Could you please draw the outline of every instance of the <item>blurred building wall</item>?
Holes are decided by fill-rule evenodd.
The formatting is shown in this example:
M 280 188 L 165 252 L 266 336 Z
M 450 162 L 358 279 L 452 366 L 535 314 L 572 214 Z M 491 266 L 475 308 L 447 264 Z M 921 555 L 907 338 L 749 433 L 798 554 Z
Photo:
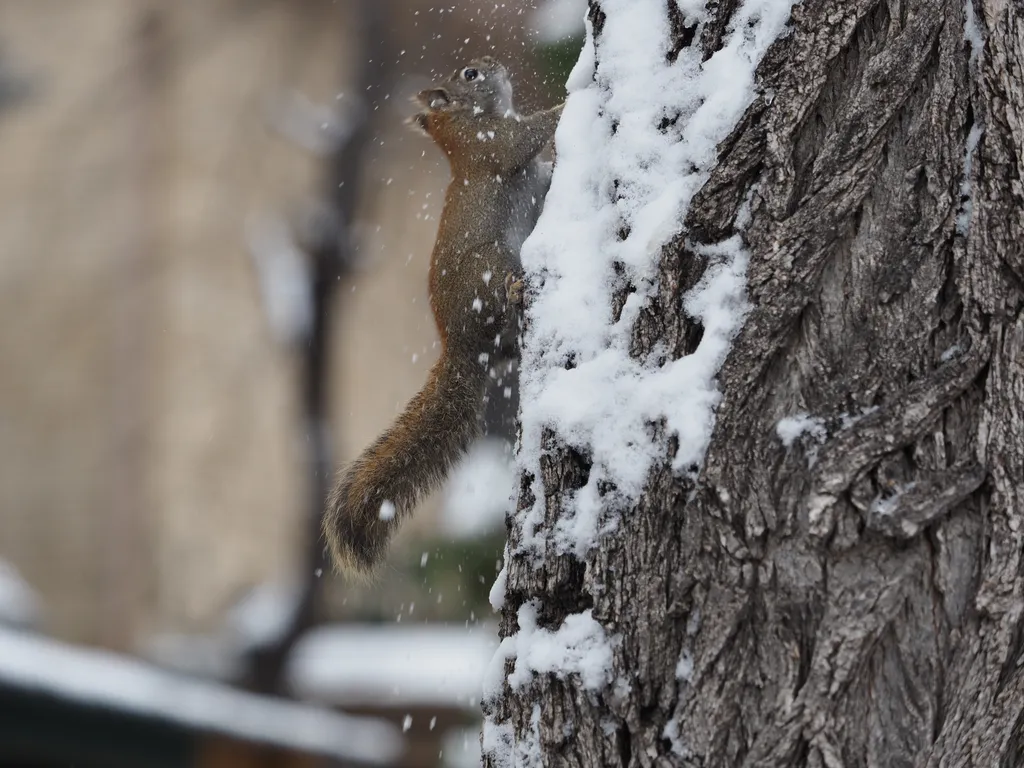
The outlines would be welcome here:
M 33 84 L 28 99 L 0 115 L 0 525 L 0 557 L 11 560 L 45 599 L 49 630 L 70 639 L 128 648 L 151 631 L 208 629 L 244 587 L 294 574 L 306 529 L 295 354 L 277 344 L 268 325 L 244 234 L 250 217 L 290 211 L 324 184 L 323 159 L 302 150 L 268 127 L 268 106 L 295 87 L 317 103 L 332 105 L 356 46 L 345 39 L 347 4 L 318 0 L 5 0 L 0 3 L 0 47 Z M 409 107 L 402 95 L 436 66 L 451 67 L 456 57 L 491 52 L 491 38 L 466 31 L 499 6 L 463 9 L 470 18 L 452 22 L 424 0 L 401 0 L 392 25 L 406 80 L 387 101 L 368 163 L 364 207 L 357 229 L 364 258 L 356 277 L 339 288 L 333 379 L 339 459 L 350 456 L 375 436 L 415 392 L 436 355 L 424 280 L 447 172 L 439 153 L 401 125 Z M 505 48 L 523 46 L 506 34 Z M 489 29 L 509 29 L 491 18 Z
M 267 130 L 264 107 L 277 88 L 296 85 L 328 101 L 338 87 L 341 39 L 331 4 L 193 0 L 157 3 L 134 0 L 9 0 L 0 5 L 0 35 L 11 57 L 37 84 L 30 100 L 0 117 L 4 161 L 0 192 L 0 555 L 13 561 L 46 600 L 51 630 L 80 640 L 127 645 L 138 632 L 164 625 L 197 625 L 209 621 L 241 586 L 278 575 L 292 566 L 300 503 L 291 365 L 269 334 L 242 232 L 247 214 L 285 206 L 316 183 L 318 163 Z

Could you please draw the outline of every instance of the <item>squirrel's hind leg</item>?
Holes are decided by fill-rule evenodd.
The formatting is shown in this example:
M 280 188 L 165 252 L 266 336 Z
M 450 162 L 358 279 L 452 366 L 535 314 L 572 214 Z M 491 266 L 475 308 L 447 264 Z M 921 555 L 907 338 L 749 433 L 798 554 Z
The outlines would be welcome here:
M 525 287 L 522 277 L 516 272 L 509 271 L 503 283 L 504 293 L 501 304 L 503 316 L 495 344 L 497 354 L 491 361 L 483 430 L 485 435 L 502 439 L 510 452 L 516 442 L 519 399 L 519 337 L 521 330 L 521 312 Z
M 525 288 L 525 284 L 521 275 L 511 271 L 506 274 L 504 282 L 504 288 L 505 292 L 503 309 L 504 313 L 499 345 L 499 350 L 502 356 L 508 358 L 519 358 L 519 338 L 522 327 L 522 313 Z

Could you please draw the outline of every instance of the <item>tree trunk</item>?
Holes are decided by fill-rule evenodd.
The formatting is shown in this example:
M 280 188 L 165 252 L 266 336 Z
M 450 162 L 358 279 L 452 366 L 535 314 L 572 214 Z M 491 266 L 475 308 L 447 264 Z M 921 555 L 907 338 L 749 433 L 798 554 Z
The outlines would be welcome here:
M 503 644 L 485 711 L 484 752 L 488 766 L 1024 766 L 1024 314 L 1024 195 L 1020 174 L 1024 144 L 1024 9 L 1012 0 L 806 0 L 792 6 L 787 27 L 756 65 L 756 93 L 725 140 L 656 260 L 657 270 L 630 330 L 632 359 L 681 358 L 698 350 L 704 329 L 682 310 L 684 298 L 714 261 L 706 246 L 740 235 L 747 257 L 747 311 L 717 374 L 718 401 L 709 442 L 693 472 L 672 469 L 680 441 L 663 421 L 650 425 L 657 452 L 641 493 L 625 505 L 603 504 L 597 545 L 574 551 L 551 545 L 551 532 L 576 509 L 596 464 L 595 447 L 554 423 L 523 435 L 522 452 L 537 451 L 540 463 L 525 467 L 496 601 L 501 608 Z M 703 11 L 669 0 L 664 6 L 666 41 L 636 40 L 637 46 L 662 45 L 670 59 L 694 55 L 711 64 L 747 0 L 712 0 Z M 618 95 L 601 87 L 605 37 L 632 18 L 621 0 L 591 0 L 589 17 L 603 104 Z M 613 317 L 638 285 L 627 278 L 613 293 Z M 537 359 L 526 336 L 524 377 Z M 524 390 L 524 425 L 534 403 Z

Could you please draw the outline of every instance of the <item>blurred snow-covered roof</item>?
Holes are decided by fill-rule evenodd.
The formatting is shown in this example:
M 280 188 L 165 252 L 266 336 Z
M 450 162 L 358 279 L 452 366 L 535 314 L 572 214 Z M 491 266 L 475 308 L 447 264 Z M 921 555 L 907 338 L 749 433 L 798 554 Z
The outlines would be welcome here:
M 339 705 L 438 705 L 476 710 L 481 696 L 484 673 L 498 646 L 495 626 L 456 627 L 346 624 L 317 629 L 304 636 L 295 647 L 288 667 L 288 677 L 293 690 L 303 698 Z
M 251 741 L 354 761 L 384 765 L 401 752 L 401 735 L 393 725 L 377 720 L 345 716 L 324 709 L 246 693 L 219 683 L 194 680 L 118 654 L 72 646 L 46 638 L 0 627 L 0 684 L 39 692 L 88 705 L 122 711 L 217 733 L 228 734 Z
M 244 650 L 237 639 L 225 632 L 209 635 L 177 633 L 168 632 L 155 635 L 149 639 L 140 655 L 164 668 L 199 678 L 223 681 L 239 679 L 244 670 Z
M 149 659 L 163 667 L 202 678 L 221 680 L 237 679 L 243 671 L 247 653 L 255 648 L 266 647 L 277 641 L 287 630 L 294 619 L 301 595 L 300 588 L 290 583 L 270 582 L 253 587 L 231 606 L 225 618 L 224 625 L 212 634 L 187 634 L 171 632 L 158 633 L 149 639 L 143 653 Z
M 28 628 L 37 626 L 41 613 L 41 606 L 40 601 L 36 594 L 15 568 L 5 560 L 0 559 L 0 626 L 4 624 Z

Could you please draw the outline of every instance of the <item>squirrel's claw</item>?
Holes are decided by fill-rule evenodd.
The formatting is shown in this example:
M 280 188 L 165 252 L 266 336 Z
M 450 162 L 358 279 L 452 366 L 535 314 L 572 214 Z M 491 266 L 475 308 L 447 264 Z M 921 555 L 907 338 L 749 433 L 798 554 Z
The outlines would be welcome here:
M 518 306 L 522 304 L 525 287 L 524 281 L 513 272 L 508 272 L 504 282 L 507 304 L 511 306 Z

